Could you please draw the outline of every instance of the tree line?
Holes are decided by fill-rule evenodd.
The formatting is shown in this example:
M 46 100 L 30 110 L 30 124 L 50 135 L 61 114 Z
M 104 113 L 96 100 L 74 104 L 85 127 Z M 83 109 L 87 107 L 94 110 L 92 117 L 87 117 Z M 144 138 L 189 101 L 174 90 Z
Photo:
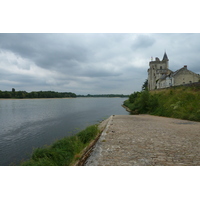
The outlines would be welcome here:
M 59 98 L 72 97 L 76 97 L 76 94 L 71 92 L 63 92 L 47 91 L 34 91 L 30 92 L 22 91 L 15 91 L 14 87 L 12 90 L 13 91 L 1 91 L 0 89 L 0 98 L 15 98 L 19 99 L 28 98 Z
M 96 94 L 94 95 L 89 94 L 85 95 L 77 95 L 77 97 L 129 97 L 129 95 L 117 94 Z

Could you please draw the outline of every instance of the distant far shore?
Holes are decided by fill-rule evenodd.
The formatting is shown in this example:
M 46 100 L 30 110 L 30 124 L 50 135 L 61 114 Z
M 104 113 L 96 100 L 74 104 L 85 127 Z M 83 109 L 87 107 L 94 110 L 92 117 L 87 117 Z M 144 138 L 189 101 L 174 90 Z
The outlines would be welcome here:
M 0 98 L 0 100 L 33 100 L 36 99 L 34 100 L 45 99 L 43 100 L 48 99 L 68 99 L 77 98 L 75 97 L 65 97 L 61 98 Z
M 96 97 L 90 96 L 92 97 L 65 97 L 57 98 L 59 97 L 51 98 L 0 98 L 0 100 L 37 100 L 41 99 L 45 100 L 50 99 L 68 99 L 83 98 L 128 98 L 126 97 L 106 97 L 104 96 L 100 97 Z

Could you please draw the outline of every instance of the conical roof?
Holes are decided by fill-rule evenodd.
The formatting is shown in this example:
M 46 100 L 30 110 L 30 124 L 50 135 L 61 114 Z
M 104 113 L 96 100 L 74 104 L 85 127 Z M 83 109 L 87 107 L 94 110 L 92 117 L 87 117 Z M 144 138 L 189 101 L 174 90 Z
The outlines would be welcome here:
M 167 56 L 166 52 L 165 52 L 163 57 L 163 61 L 169 61 L 168 57 Z

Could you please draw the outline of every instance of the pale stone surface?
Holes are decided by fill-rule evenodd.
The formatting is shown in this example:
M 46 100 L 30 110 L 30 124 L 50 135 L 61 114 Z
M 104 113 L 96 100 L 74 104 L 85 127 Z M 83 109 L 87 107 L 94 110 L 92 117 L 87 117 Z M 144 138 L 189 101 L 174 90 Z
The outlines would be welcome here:
M 96 144 L 92 153 L 85 163 L 86 166 L 163 166 L 189 166 L 200 165 L 200 122 L 196 122 L 184 120 L 146 115 L 115 115 L 117 116 L 112 116 L 106 121 L 107 125 L 97 143 Z

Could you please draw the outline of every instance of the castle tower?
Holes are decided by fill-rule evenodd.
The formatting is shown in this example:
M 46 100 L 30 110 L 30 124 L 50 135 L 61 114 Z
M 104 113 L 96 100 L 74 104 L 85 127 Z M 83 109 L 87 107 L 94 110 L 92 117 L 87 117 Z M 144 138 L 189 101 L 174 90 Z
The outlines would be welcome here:
M 153 90 L 156 89 L 156 84 L 159 78 L 160 78 L 164 75 L 166 75 L 168 74 L 170 70 L 168 69 L 169 65 L 168 63 L 169 61 L 168 57 L 165 51 L 163 58 L 161 62 L 160 59 L 156 57 L 154 62 L 153 60 L 149 62 L 150 69 L 149 67 L 148 72 L 148 88 L 149 90 Z
M 169 65 L 168 67 L 168 62 L 169 60 L 167 55 L 165 51 L 163 58 L 163 60 L 161 60 L 166 62 L 166 67 L 168 70 Z

